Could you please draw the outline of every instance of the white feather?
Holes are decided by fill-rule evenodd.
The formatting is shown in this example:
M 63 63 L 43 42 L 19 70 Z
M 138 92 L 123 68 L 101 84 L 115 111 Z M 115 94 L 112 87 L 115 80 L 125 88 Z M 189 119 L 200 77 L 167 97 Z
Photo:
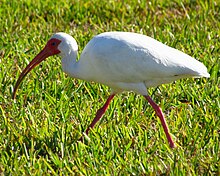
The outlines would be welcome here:
M 194 77 L 208 77 L 210 76 L 205 66 L 200 62 L 186 54 L 176 49 L 170 47 L 154 39 L 147 36 L 135 33 L 125 32 L 106 32 L 96 36 L 87 44 L 82 53 L 78 62 L 76 62 L 77 50 L 77 45 L 74 39 L 70 36 L 60 32 L 51 38 L 60 38 L 64 43 L 60 49 L 62 58 L 62 65 L 63 69 L 68 75 L 85 80 L 98 82 L 110 86 L 117 92 L 125 90 L 137 92 L 141 94 L 147 94 L 146 88 L 159 85 L 164 83 L 168 83 L 181 78 Z M 65 47 L 67 47 L 72 51 L 67 54 Z M 67 40 L 72 45 L 65 44 Z M 63 55 L 64 51 L 66 55 Z

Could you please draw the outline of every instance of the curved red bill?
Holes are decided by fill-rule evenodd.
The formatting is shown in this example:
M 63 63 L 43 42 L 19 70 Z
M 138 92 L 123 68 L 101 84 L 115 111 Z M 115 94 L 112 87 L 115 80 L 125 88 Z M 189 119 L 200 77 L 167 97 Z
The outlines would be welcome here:
M 14 89 L 13 93 L 12 98 L 15 99 L 17 89 L 21 82 L 28 73 L 36 66 L 41 62 L 51 55 L 50 52 L 49 53 L 46 47 L 32 60 L 22 72 L 18 79 L 14 88 Z
M 12 93 L 12 98 L 15 99 L 17 89 L 21 82 L 28 73 L 36 66 L 48 57 L 57 54 L 61 52 L 58 50 L 58 46 L 61 42 L 61 40 L 53 38 L 47 42 L 47 44 L 41 52 L 32 60 L 22 72 L 18 79 L 14 88 L 13 95 Z

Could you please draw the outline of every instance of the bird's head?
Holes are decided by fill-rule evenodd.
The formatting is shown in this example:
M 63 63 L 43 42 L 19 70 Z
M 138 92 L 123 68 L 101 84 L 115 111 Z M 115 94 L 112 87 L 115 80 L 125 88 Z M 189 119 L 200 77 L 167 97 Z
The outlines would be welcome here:
M 43 49 L 26 67 L 22 72 L 19 77 L 14 88 L 13 94 L 12 96 L 13 100 L 15 98 L 17 89 L 21 82 L 28 73 L 36 66 L 50 56 L 57 55 L 63 56 L 67 54 L 72 51 L 72 50 L 77 51 L 77 45 L 75 39 L 73 38 L 69 35 L 65 33 L 60 32 L 55 34 L 49 39 L 49 40 Z

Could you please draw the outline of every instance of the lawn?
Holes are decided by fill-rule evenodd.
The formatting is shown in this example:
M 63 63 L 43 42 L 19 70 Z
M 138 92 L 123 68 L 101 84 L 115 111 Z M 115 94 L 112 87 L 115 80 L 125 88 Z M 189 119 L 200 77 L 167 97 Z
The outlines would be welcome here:
M 216 1 L 183 1 L 177 0 L 173 1 L 117 0 L 79 0 L 39 1 L 23 0 L 19 1 L 11 0 L 0 0 L 0 174 L 5 175 L 220 175 L 220 110 L 219 90 L 220 86 L 220 60 L 219 56 L 220 48 L 220 3 Z M 70 78 L 62 71 L 60 58 L 56 56 L 48 59 L 29 73 L 20 86 L 15 101 L 11 98 L 14 85 L 21 72 L 25 67 L 43 47 L 52 34 L 61 31 L 71 34 L 79 44 L 79 55 L 88 41 L 95 35 L 107 31 L 128 31 L 140 33 L 150 36 L 170 46 L 178 49 L 196 58 L 206 65 L 210 74 L 210 78 L 180 80 L 172 83 L 149 89 L 149 95 L 163 108 L 170 131 L 177 146 L 175 149 L 170 149 L 160 122 L 152 108 L 141 95 L 126 92 L 116 96 L 104 116 L 90 133 L 83 143 L 77 142 L 80 137 L 95 116 L 97 109 L 101 107 L 110 93 L 110 88 L 100 84 Z

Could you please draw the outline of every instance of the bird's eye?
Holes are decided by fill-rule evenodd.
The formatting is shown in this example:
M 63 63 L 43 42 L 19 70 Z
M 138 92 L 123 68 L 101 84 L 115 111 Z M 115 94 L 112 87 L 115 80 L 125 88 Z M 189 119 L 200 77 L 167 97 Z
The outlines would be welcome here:
M 54 46 L 56 45 L 56 42 L 52 42 L 51 45 Z

